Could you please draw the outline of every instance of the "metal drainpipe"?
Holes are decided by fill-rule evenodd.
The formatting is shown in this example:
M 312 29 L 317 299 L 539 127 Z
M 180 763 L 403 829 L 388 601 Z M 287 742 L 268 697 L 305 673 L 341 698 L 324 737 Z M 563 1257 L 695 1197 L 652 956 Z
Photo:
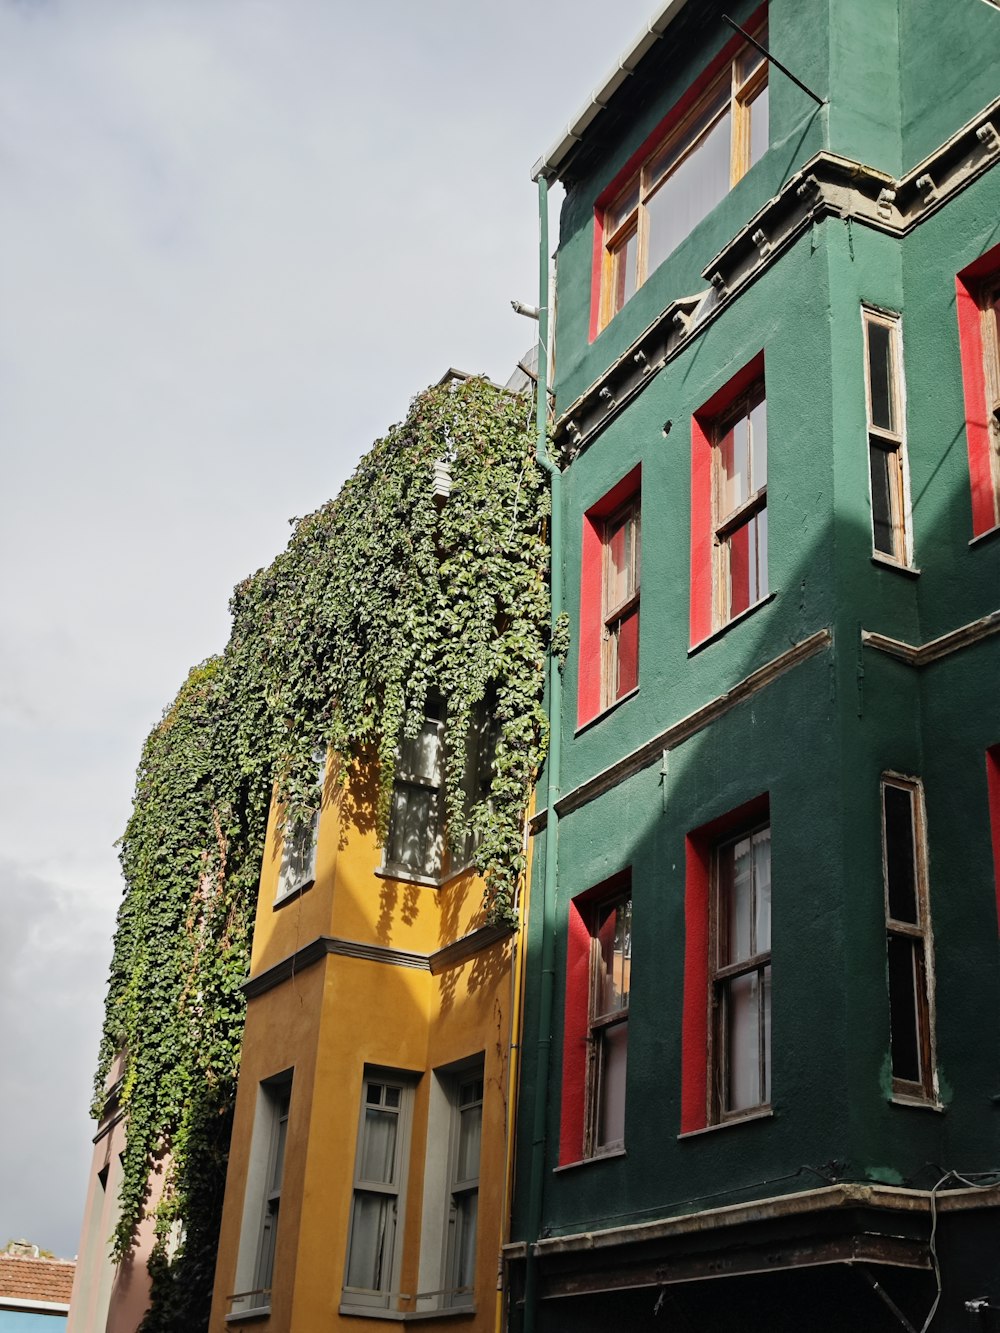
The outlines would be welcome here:
M 554 914 L 557 876 L 558 820 L 556 805 L 559 795 L 561 740 L 561 669 L 555 650 L 550 647 L 548 669 L 550 737 L 546 771 L 546 822 L 544 834 L 544 876 L 541 909 L 541 960 L 533 1123 L 529 1183 L 523 1333 L 534 1333 L 537 1307 L 537 1264 L 532 1247 L 541 1230 L 544 1188 L 548 1093 L 554 989 L 554 963 L 555 945 Z M 550 546 L 550 622 L 553 638 L 562 609 L 561 470 L 547 455 L 549 315 L 548 182 L 544 174 L 537 178 L 539 209 L 539 355 L 536 413 L 537 440 L 536 453 L 540 465 L 549 473 L 551 493 Z

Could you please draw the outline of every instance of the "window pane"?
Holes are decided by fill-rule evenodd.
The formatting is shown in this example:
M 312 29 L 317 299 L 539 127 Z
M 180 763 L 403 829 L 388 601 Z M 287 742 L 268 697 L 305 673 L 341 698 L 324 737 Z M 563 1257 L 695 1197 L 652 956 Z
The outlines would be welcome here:
M 756 599 L 754 592 L 757 580 L 755 552 L 750 544 L 755 537 L 755 523 L 752 519 L 731 533 L 725 544 L 728 561 L 728 603 L 726 619 L 730 619 L 747 609 Z
M 762 399 L 750 409 L 749 417 L 751 444 L 751 478 L 750 483 L 752 491 L 757 491 L 767 485 L 767 428 L 766 399 Z
M 623 239 L 612 253 L 613 277 L 612 291 L 613 295 L 612 305 L 614 314 L 618 312 L 637 290 L 637 279 L 638 233 L 634 230 Z
M 271 1192 L 278 1192 L 281 1188 L 283 1177 L 283 1171 L 287 1133 L 287 1104 L 277 1123 L 277 1129 L 269 1187 Z
M 770 861 L 771 835 L 770 827 L 753 834 L 752 851 L 755 909 L 755 928 L 754 953 L 769 952 L 771 945 L 771 884 Z
M 351 1235 L 346 1277 L 346 1286 L 378 1291 L 387 1290 L 390 1280 L 396 1203 L 393 1197 L 356 1191 L 353 1206 Z
M 883 791 L 885 826 L 888 915 L 894 920 L 919 925 L 919 908 L 916 889 L 915 858 L 912 799 L 913 795 L 910 790 L 886 784 Z
M 873 537 L 874 547 L 876 551 L 892 556 L 896 554 L 891 500 L 893 479 L 891 470 L 894 462 L 888 450 L 870 441 L 870 451 Z
M 260 1249 L 255 1280 L 255 1289 L 259 1291 L 269 1291 L 272 1286 L 278 1217 L 277 1201 L 267 1203 L 261 1235 Z
M 750 119 L 750 157 L 749 162 L 751 166 L 761 158 L 767 150 L 769 141 L 769 103 L 768 86 L 766 82 L 748 108 Z
M 461 1181 L 478 1180 L 481 1144 L 482 1114 L 482 1104 L 465 1106 L 460 1112 L 459 1140 L 456 1169 L 456 1180 Z
M 364 1137 L 359 1173 L 359 1178 L 373 1183 L 390 1184 L 394 1183 L 395 1169 L 396 1141 L 398 1117 L 395 1113 L 366 1108 L 365 1114 Z
M 764 1087 L 762 1093 L 762 1100 L 763 1104 L 769 1104 L 771 1099 L 771 1000 L 772 996 L 771 977 L 771 968 L 767 967 L 763 972 L 762 985 L 762 1004 L 763 1010 L 760 1039 L 763 1045 L 763 1067 Z
M 742 414 L 729 428 L 719 442 L 718 450 L 719 478 L 718 517 L 720 522 L 746 502 L 751 493 L 751 452 L 750 419 Z
M 397 768 L 398 773 L 404 778 L 420 780 L 435 785 L 441 785 L 441 723 L 428 718 L 422 725 L 416 737 L 410 740 L 404 738 L 401 744 Z
M 616 678 L 613 682 L 613 700 L 621 697 L 638 687 L 638 646 L 639 612 L 637 606 L 626 616 L 621 619 L 612 633 L 615 639 Z
M 725 950 L 720 961 L 726 966 L 752 956 L 753 891 L 752 878 L 751 839 L 743 838 L 721 849 L 720 855 L 720 909 L 727 924 L 726 937 L 724 943 Z
M 871 425 L 894 432 L 898 431 L 892 360 L 892 329 L 887 325 L 867 320 L 866 325 L 868 344 Z
M 725 988 L 728 1086 L 727 1110 L 741 1110 L 761 1105 L 759 1034 L 760 1036 L 759 983 L 758 973 L 754 972 L 730 979 Z
M 631 900 L 627 899 L 603 910 L 600 917 L 596 937 L 599 951 L 597 992 L 594 999 L 594 1013 L 596 1017 L 617 1012 L 628 1007 L 629 1001 L 631 939 Z
M 602 1147 L 624 1142 L 625 1093 L 628 1035 L 628 1022 L 620 1022 L 604 1029 L 600 1036 L 600 1101 L 597 1130 L 597 1146 Z
M 475 1277 L 475 1261 L 478 1203 L 478 1191 L 474 1190 L 455 1197 L 455 1224 L 456 1228 L 454 1284 L 456 1288 L 473 1288 Z M 471 1300 L 471 1291 L 462 1294 L 465 1300 Z
M 386 855 L 387 865 L 405 868 L 415 873 L 433 876 L 440 872 L 443 843 L 441 828 L 439 792 L 436 788 L 413 786 L 398 780 L 394 786 Z
M 614 233 L 618 228 L 638 206 L 639 198 L 639 181 L 637 177 L 631 185 L 620 197 L 608 212 L 607 219 L 607 227 L 609 232 Z
M 725 111 L 690 153 L 647 201 L 648 249 L 647 274 L 652 273 L 660 264 L 730 190 L 730 173 L 731 118 L 727 102 Z
M 908 937 L 889 934 L 887 938 L 890 1010 L 890 1033 L 893 1077 L 917 1083 L 922 1081 L 918 1031 L 918 993 L 922 983 L 918 967 L 918 951 L 922 952 L 922 942 Z

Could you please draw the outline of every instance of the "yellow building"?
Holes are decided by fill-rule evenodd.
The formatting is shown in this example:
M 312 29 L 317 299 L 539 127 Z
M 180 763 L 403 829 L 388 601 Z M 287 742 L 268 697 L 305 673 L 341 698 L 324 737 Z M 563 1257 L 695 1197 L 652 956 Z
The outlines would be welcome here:
M 432 705 L 419 736 L 400 746 L 387 838 L 380 848 L 374 829 L 374 781 L 357 777 L 345 788 L 325 770 L 322 806 L 311 827 L 284 835 L 280 808 L 272 807 L 264 857 L 249 979 L 247 1016 L 210 1324 L 213 1333 L 240 1326 L 305 1333 L 333 1327 L 370 1329 L 370 1319 L 420 1320 L 423 1326 L 495 1328 L 509 1148 L 508 1111 L 515 932 L 485 922 L 482 879 L 459 863 L 470 859 L 474 847 L 449 848 L 443 825 L 443 721 Z M 488 742 L 483 738 L 469 770 L 488 771 Z

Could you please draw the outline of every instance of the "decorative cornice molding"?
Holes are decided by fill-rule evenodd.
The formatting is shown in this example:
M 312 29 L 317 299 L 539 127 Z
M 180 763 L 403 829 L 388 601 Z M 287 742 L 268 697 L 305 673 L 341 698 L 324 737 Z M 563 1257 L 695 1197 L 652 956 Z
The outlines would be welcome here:
M 745 677 L 731 688 L 657 734 L 644 744 L 560 797 L 554 805 L 560 818 L 583 806 L 661 759 L 664 753 L 675 748 L 766 687 L 783 674 L 829 647 L 833 641 L 832 630 L 824 628 L 807 637 Z M 541 832 L 547 821 L 547 810 L 536 812 L 530 822 L 531 833 Z
M 700 293 L 674 300 L 639 336 L 557 419 L 554 438 L 565 465 L 571 462 L 693 338 L 702 332 L 741 292 L 779 259 L 816 221 L 828 217 L 842 218 L 901 238 L 1000 161 L 1000 97 L 909 172 L 898 178 L 832 152 L 820 151 L 793 175 L 702 271 L 710 286 Z
M 244 982 L 242 988 L 248 1000 L 267 992 L 330 955 L 358 959 L 384 965 L 411 968 L 437 975 L 461 964 L 512 934 L 515 928 L 504 926 L 482 926 L 453 942 L 429 954 L 403 950 L 323 935 L 317 937 L 291 955 Z
M 861 629 L 861 640 L 864 645 L 893 657 L 909 666 L 920 668 L 1000 632 L 1000 609 L 918 646 L 908 644 L 877 632 Z

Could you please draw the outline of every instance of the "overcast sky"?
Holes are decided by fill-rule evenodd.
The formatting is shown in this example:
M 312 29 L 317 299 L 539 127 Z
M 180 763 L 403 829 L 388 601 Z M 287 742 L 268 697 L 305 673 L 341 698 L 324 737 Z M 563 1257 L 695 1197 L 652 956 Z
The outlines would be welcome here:
M 0 672 L 0 884 L 0 1243 L 21 1235 L 66 1257 L 77 1251 L 93 1128 L 87 1116 L 111 938 L 121 887 L 114 845 L 126 822 L 141 743 L 193 663 L 224 647 L 232 585 L 280 551 L 290 520 L 330 498 L 373 439 L 405 414 L 409 398 L 453 365 L 504 380 L 532 340 L 534 326 L 510 312 L 509 298 L 537 301 L 536 203 L 528 172 L 656 8 L 655 0 L 543 0 L 379 0 L 354 6 L 332 0 L 0 0 L 0 446 L 2 453 Z

